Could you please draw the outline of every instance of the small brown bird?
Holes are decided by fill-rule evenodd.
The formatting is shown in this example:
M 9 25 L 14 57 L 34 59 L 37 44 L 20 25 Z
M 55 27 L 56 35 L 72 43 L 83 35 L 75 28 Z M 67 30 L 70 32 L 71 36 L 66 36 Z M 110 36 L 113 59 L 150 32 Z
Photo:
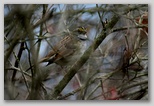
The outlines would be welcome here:
M 70 63 L 74 63 L 76 60 L 81 54 L 81 49 L 82 45 L 81 43 L 86 40 L 87 40 L 87 34 L 86 36 L 87 31 L 85 27 L 78 27 L 78 28 L 69 33 L 59 42 L 55 45 L 51 51 L 43 58 L 39 61 L 39 63 L 48 62 L 47 66 L 48 65 L 49 65 L 53 63 L 60 64 L 58 65 L 64 66 L 69 63 L 70 65 Z

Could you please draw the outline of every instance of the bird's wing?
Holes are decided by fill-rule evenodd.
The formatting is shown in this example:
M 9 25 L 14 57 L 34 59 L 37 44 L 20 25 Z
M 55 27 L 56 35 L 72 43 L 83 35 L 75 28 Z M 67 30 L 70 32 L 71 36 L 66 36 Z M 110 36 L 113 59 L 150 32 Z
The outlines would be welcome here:
M 65 38 L 61 40 L 56 46 L 57 49 L 58 47 L 56 54 L 54 58 L 54 61 L 57 61 L 61 59 L 61 58 L 65 58 L 71 55 L 75 52 L 75 48 L 76 49 L 74 40 L 69 36 L 65 36 L 67 37 L 63 37 Z
M 63 39 L 52 48 L 54 49 L 50 51 L 40 62 L 49 62 L 47 61 L 54 62 L 60 60 L 62 58 L 64 58 L 68 56 L 73 54 L 75 50 L 76 47 L 75 47 L 73 39 L 69 36 L 65 36 L 67 37 L 63 37 L 65 38 Z

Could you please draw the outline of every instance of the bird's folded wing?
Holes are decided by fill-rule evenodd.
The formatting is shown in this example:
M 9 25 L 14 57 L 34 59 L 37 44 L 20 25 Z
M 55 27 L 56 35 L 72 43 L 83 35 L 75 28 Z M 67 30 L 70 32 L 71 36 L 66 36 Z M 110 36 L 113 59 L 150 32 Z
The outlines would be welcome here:
M 62 58 L 66 58 L 68 56 L 73 54 L 75 50 L 74 41 L 68 36 L 66 36 L 66 37 L 59 42 L 59 43 L 54 46 L 53 50 L 50 51 L 44 58 L 40 60 L 40 64 L 42 62 L 47 62 L 51 60 L 54 62 L 60 60 Z

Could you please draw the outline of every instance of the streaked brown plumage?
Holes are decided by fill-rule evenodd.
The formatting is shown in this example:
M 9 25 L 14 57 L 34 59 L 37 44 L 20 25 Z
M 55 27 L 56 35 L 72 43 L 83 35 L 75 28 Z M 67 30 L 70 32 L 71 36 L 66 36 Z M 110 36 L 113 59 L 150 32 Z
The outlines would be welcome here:
M 56 63 L 62 66 L 63 66 L 71 62 L 72 63 L 77 60 L 76 59 L 81 53 L 80 48 L 81 50 L 81 43 L 83 40 L 87 40 L 86 31 L 87 30 L 83 27 L 80 27 L 78 28 L 71 33 L 64 37 L 61 41 L 57 43 L 49 53 L 43 58 L 39 61 L 39 63 L 46 62 L 48 62 L 47 66 L 48 65 L 49 65 L 53 63 Z

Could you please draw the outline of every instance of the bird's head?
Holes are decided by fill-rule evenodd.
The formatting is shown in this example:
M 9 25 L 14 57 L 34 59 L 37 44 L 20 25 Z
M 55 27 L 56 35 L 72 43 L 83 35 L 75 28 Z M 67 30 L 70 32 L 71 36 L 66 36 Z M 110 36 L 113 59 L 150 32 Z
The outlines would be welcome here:
M 88 38 L 86 32 L 87 34 L 87 29 L 84 27 L 80 27 L 76 28 L 73 32 L 80 40 L 87 40 Z

